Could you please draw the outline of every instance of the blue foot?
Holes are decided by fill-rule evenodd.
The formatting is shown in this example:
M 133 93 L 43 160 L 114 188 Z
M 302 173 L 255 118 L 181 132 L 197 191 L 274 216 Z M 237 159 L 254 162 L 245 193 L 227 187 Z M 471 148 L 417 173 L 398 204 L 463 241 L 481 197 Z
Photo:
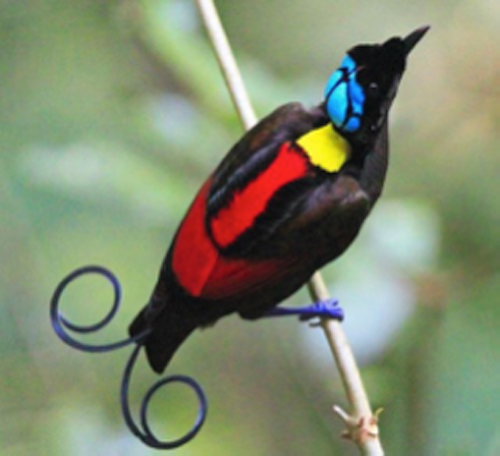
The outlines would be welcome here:
M 344 319 L 344 312 L 338 305 L 338 301 L 334 299 L 327 299 L 329 300 L 320 301 L 305 307 L 294 308 L 280 307 L 276 307 L 266 313 L 263 317 L 273 317 L 293 315 L 297 315 L 302 322 L 316 317 L 325 318 L 332 318 L 341 321 Z

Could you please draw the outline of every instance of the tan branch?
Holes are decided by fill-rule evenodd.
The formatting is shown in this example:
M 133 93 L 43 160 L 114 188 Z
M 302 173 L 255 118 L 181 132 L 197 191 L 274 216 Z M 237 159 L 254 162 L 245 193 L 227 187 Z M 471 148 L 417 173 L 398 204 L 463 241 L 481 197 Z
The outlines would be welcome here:
M 338 367 L 351 411 L 350 415 L 337 406 L 334 406 L 334 411 L 344 422 L 347 429 L 343 435 L 356 443 L 362 455 L 379 456 L 384 454 L 379 438 L 377 419 L 378 413 L 373 415 L 355 359 L 340 322 L 329 319 L 322 319 L 320 325 L 324 332 Z M 223 28 L 215 6 L 212 0 L 197 0 L 197 4 L 206 29 L 209 36 L 234 104 L 242 123 L 247 130 L 253 126 L 257 120 L 233 54 Z M 308 285 L 313 301 L 329 299 L 328 291 L 319 272 L 315 272 Z

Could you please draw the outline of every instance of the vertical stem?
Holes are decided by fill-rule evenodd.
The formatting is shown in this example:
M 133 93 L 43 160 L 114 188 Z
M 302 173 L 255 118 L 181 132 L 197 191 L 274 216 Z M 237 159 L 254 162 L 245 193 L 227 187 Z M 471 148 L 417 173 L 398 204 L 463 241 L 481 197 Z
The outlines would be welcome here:
M 331 319 L 322 319 L 321 325 L 338 366 L 343 384 L 348 400 L 352 407 L 352 413 L 353 417 L 371 416 L 372 412 L 369 403 L 355 359 L 345 334 L 339 321 Z M 329 298 L 328 290 L 320 273 L 316 272 L 313 276 L 308 284 L 309 290 L 312 297 L 315 301 L 325 300 Z
M 342 418 L 347 427 L 346 436 L 353 440 L 358 446 L 362 455 L 379 456 L 384 454 L 378 435 L 377 417 L 373 415 L 354 356 L 341 325 L 337 320 L 323 319 L 320 324 L 324 332 L 338 367 L 346 394 L 351 410 L 350 416 L 337 406 L 334 407 L 335 412 Z M 232 99 L 243 125 L 247 130 L 253 126 L 257 120 L 233 54 L 223 28 L 215 6 L 212 0 L 196 0 L 202 19 L 215 51 L 219 64 Z M 328 291 L 319 272 L 315 272 L 308 285 L 313 301 L 329 299 Z
M 197 4 L 206 29 L 209 36 L 231 97 L 236 110 L 243 125 L 246 131 L 249 129 L 258 121 L 249 98 L 242 78 L 215 6 L 212 0 L 197 0 Z

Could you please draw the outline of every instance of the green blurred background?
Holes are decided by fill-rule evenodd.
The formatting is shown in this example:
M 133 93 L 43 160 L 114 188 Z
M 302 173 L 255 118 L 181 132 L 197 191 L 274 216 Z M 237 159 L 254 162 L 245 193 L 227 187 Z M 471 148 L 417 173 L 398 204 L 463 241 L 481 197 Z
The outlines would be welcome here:
M 0 454 L 5 455 L 129 455 L 154 453 L 132 437 L 122 422 L 118 401 L 118 386 L 128 351 L 93 356 L 72 350 L 58 340 L 49 325 L 48 302 L 57 282 L 72 269 L 85 264 L 104 264 L 118 274 L 124 289 L 124 307 L 106 333 L 88 338 L 99 343 L 121 338 L 129 321 L 146 301 L 175 228 L 200 183 L 243 131 L 230 103 L 192 1 L 154 0 L 2 0 L 0 10 L 0 259 Z M 347 314 L 345 326 L 360 363 L 373 406 L 386 409 L 381 416 L 382 439 L 388 455 L 500 455 L 499 229 L 500 3 L 488 0 L 430 2 L 298 0 L 217 1 L 259 117 L 287 101 L 300 101 L 309 106 L 320 101 L 324 83 L 349 46 L 407 33 L 426 23 L 433 28 L 412 54 L 392 115 L 392 156 L 386 191 L 353 249 L 324 272 L 333 295 L 339 298 Z M 249 323 L 232 316 L 187 340 L 168 370 L 194 376 L 204 385 L 210 401 L 208 422 L 194 441 L 173 453 L 180 455 L 309 455 L 358 454 L 350 443 L 338 438 L 343 426 L 330 410 L 333 403 L 346 406 L 338 376 L 321 331 L 290 320 Z M 180 386 L 158 394 L 150 412 L 154 428 L 162 437 L 175 438 L 187 429 L 194 418 L 195 399 Z M 64 312 L 75 321 L 91 323 L 104 314 L 111 297 L 110 287 L 100 278 L 85 278 L 66 291 Z M 155 378 L 141 360 L 134 377 L 133 394 L 136 399 Z M 296 304 L 309 301 L 305 290 L 289 300 Z

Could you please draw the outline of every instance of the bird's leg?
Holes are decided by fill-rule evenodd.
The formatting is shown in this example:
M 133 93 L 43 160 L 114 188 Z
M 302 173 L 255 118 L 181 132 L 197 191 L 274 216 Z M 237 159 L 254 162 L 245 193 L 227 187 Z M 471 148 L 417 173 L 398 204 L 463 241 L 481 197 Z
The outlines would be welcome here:
M 261 318 L 285 316 L 293 315 L 297 315 L 301 321 L 306 321 L 316 317 L 325 318 L 333 318 L 342 321 L 344 317 L 344 313 L 341 307 L 338 306 L 338 301 L 334 299 L 329 299 L 325 300 L 319 301 L 308 306 L 295 308 L 289 307 L 276 307 L 265 313 Z

